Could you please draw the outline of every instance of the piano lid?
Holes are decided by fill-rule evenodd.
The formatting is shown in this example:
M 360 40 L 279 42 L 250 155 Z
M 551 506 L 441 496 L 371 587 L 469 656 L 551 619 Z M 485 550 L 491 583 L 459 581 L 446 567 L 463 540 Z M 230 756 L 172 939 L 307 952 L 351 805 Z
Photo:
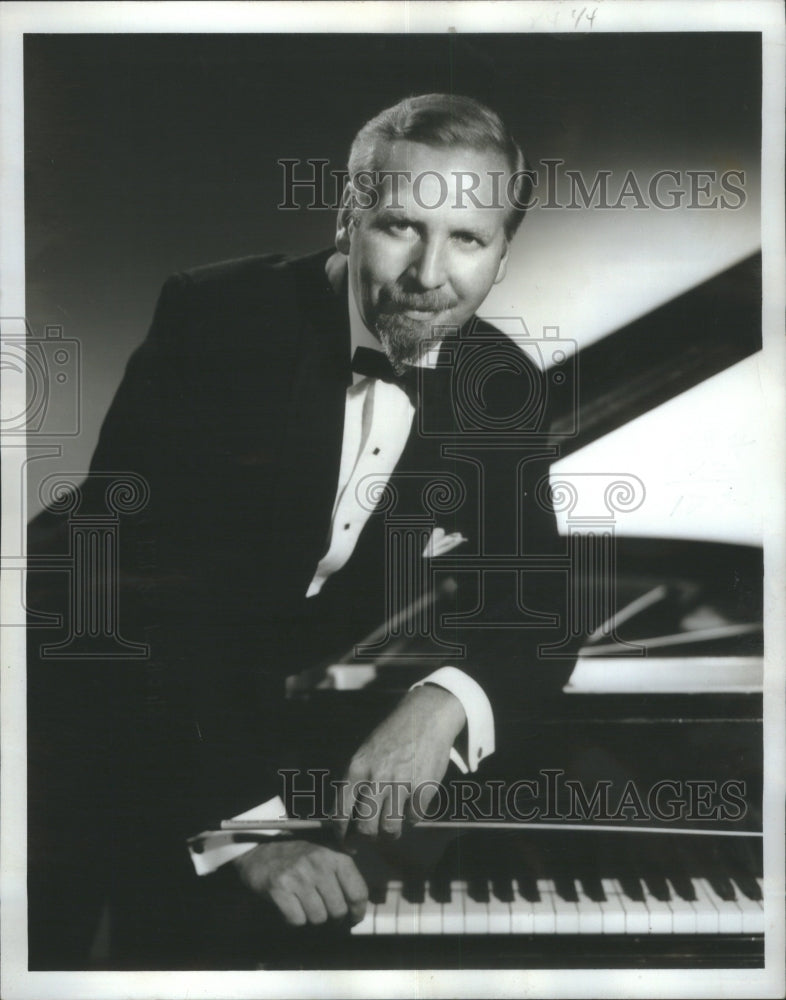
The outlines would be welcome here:
M 761 253 L 757 253 L 579 352 L 578 434 L 568 438 L 563 435 L 573 419 L 572 412 L 555 413 L 554 432 L 561 438 L 563 458 L 733 365 L 761 349 Z

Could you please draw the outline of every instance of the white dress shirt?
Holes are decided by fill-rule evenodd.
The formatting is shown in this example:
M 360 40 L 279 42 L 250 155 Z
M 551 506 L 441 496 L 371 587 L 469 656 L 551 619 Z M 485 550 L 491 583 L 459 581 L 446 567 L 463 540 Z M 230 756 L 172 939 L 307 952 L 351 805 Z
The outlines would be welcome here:
M 375 483 L 386 484 L 397 465 L 411 431 L 415 410 L 405 391 L 395 384 L 353 373 L 353 384 L 347 390 L 339 477 L 330 526 L 327 550 L 318 563 L 305 597 L 317 596 L 328 578 L 346 564 L 371 513 L 370 507 L 357 498 L 365 493 L 360 487 L 366 477 L 372 477 Z M 445 665 L 412 686 L 435 684 L 451 692 L 461 703 L 466 716 L 466 761 L 454 746 L 449 757 L 463 773 L 476 770 L 479 763 L 496 749 L 492 708 L 480 685 L 458 668 Z M 226 862 L 253 848 L 254 844 L 233 844 L 229 833 L 225 839 L 217 838 L 206 841 L 202 852 L 191 854 L 197 874 L 207 874 Z M 364 324 L 350 287 L 349 305 L 351 357 L 359 346 L 380 350 L 379 342 Z M 277 797 L 233 818 L 267 820 L 285 817 L 283 802 Z M 422 366 L 435 367 L 439 348 L 437 344 L 419 361 Z M 430 543 L 422 555 L 427 559 L 434 550 Z M 465 539 L 447 537 L 455 546 Z M 444 543 L 439 529 L 435 529 L 435 537 Z

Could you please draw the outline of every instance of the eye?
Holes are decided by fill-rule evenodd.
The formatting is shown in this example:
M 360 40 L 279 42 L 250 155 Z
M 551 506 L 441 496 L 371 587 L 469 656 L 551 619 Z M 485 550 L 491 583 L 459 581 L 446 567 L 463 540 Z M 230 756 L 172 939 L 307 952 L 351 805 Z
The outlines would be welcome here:
M 387 224 L 387 229 L 391 232 L 398 235 L 409 235 L 415 231 L 414 225 L 410 222 L 404 219 L 392 219 Z
M 470 247 L 475 246 L 481 247 L 486 245 L 479 235 L 477 235 L 468 231 L 460 231 L 454 234 L 454 239 L 462 245 Z

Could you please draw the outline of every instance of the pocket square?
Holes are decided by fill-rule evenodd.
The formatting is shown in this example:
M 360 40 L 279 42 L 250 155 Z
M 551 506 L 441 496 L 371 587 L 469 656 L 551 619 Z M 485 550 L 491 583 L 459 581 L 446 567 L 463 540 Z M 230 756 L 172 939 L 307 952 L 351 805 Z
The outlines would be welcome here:
M 422 553 L 423 558 L 431 558 L 445 554 L 464 542 L 469 541 L 459 532 L 455 532 L 447 535 L 443 528 L 435 528 L 432 533 Z

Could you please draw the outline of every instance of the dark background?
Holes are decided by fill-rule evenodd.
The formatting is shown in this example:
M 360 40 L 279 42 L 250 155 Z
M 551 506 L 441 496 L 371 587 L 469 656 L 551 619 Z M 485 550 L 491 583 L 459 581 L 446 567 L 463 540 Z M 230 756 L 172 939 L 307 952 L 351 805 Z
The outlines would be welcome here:
M 25 178 L 27 314 L 36 335 L 53 323 L 82 345 L 81 433 L 65 443 L 60 468 L 85 471 L 100 425 L 131 349 L 145 336 L 158 290 L 168 273 L 214 260 L 259 252 L 311 250 L 331 243 L 335 216 L 327 211 L 281 211 L 282 175 L 277 159 L 319 157 L 342 169 L 354 134 L 364 121 L 409 93 L 443 91 L 475 95 L 498 110 L 521 140 L 531 162 L 560 156 L 569 168 L 653 171 L 666 168 L 745 168 L 756 176 L 760 145 L 760 34 L 464 35 L 421 35 L 28 35 L 25 39 Z M 707 226 L 707 213 L 582 213 L 535 211 L 524 226 L 529 238 L 517 241 L 508 277 L 494 305 L 524 315 L 517 289 L 544 314 L 574 298 L 570 337 L 595 336 L 683 290 L 656 276 L 664 244 L 690 263 L 722 244 L 727 265 L 750 250 L 751 214 L 746 241 L 738 234 L 745 213 L 725 212 L 721 228 L 692 241 L 690 226 Z M 643 299 L 626 267 L 635 256 L 663 284 Z M 607 298 L 631 301 L 599 321 L 593 304 L 599 280 L 616 282 Z M 39 462 L 41 476 L 52 469 L 51 463 Z M 663 231 L 647 243 L 655 225 Z M 581 299 L 587 303 L 584 331 Z

